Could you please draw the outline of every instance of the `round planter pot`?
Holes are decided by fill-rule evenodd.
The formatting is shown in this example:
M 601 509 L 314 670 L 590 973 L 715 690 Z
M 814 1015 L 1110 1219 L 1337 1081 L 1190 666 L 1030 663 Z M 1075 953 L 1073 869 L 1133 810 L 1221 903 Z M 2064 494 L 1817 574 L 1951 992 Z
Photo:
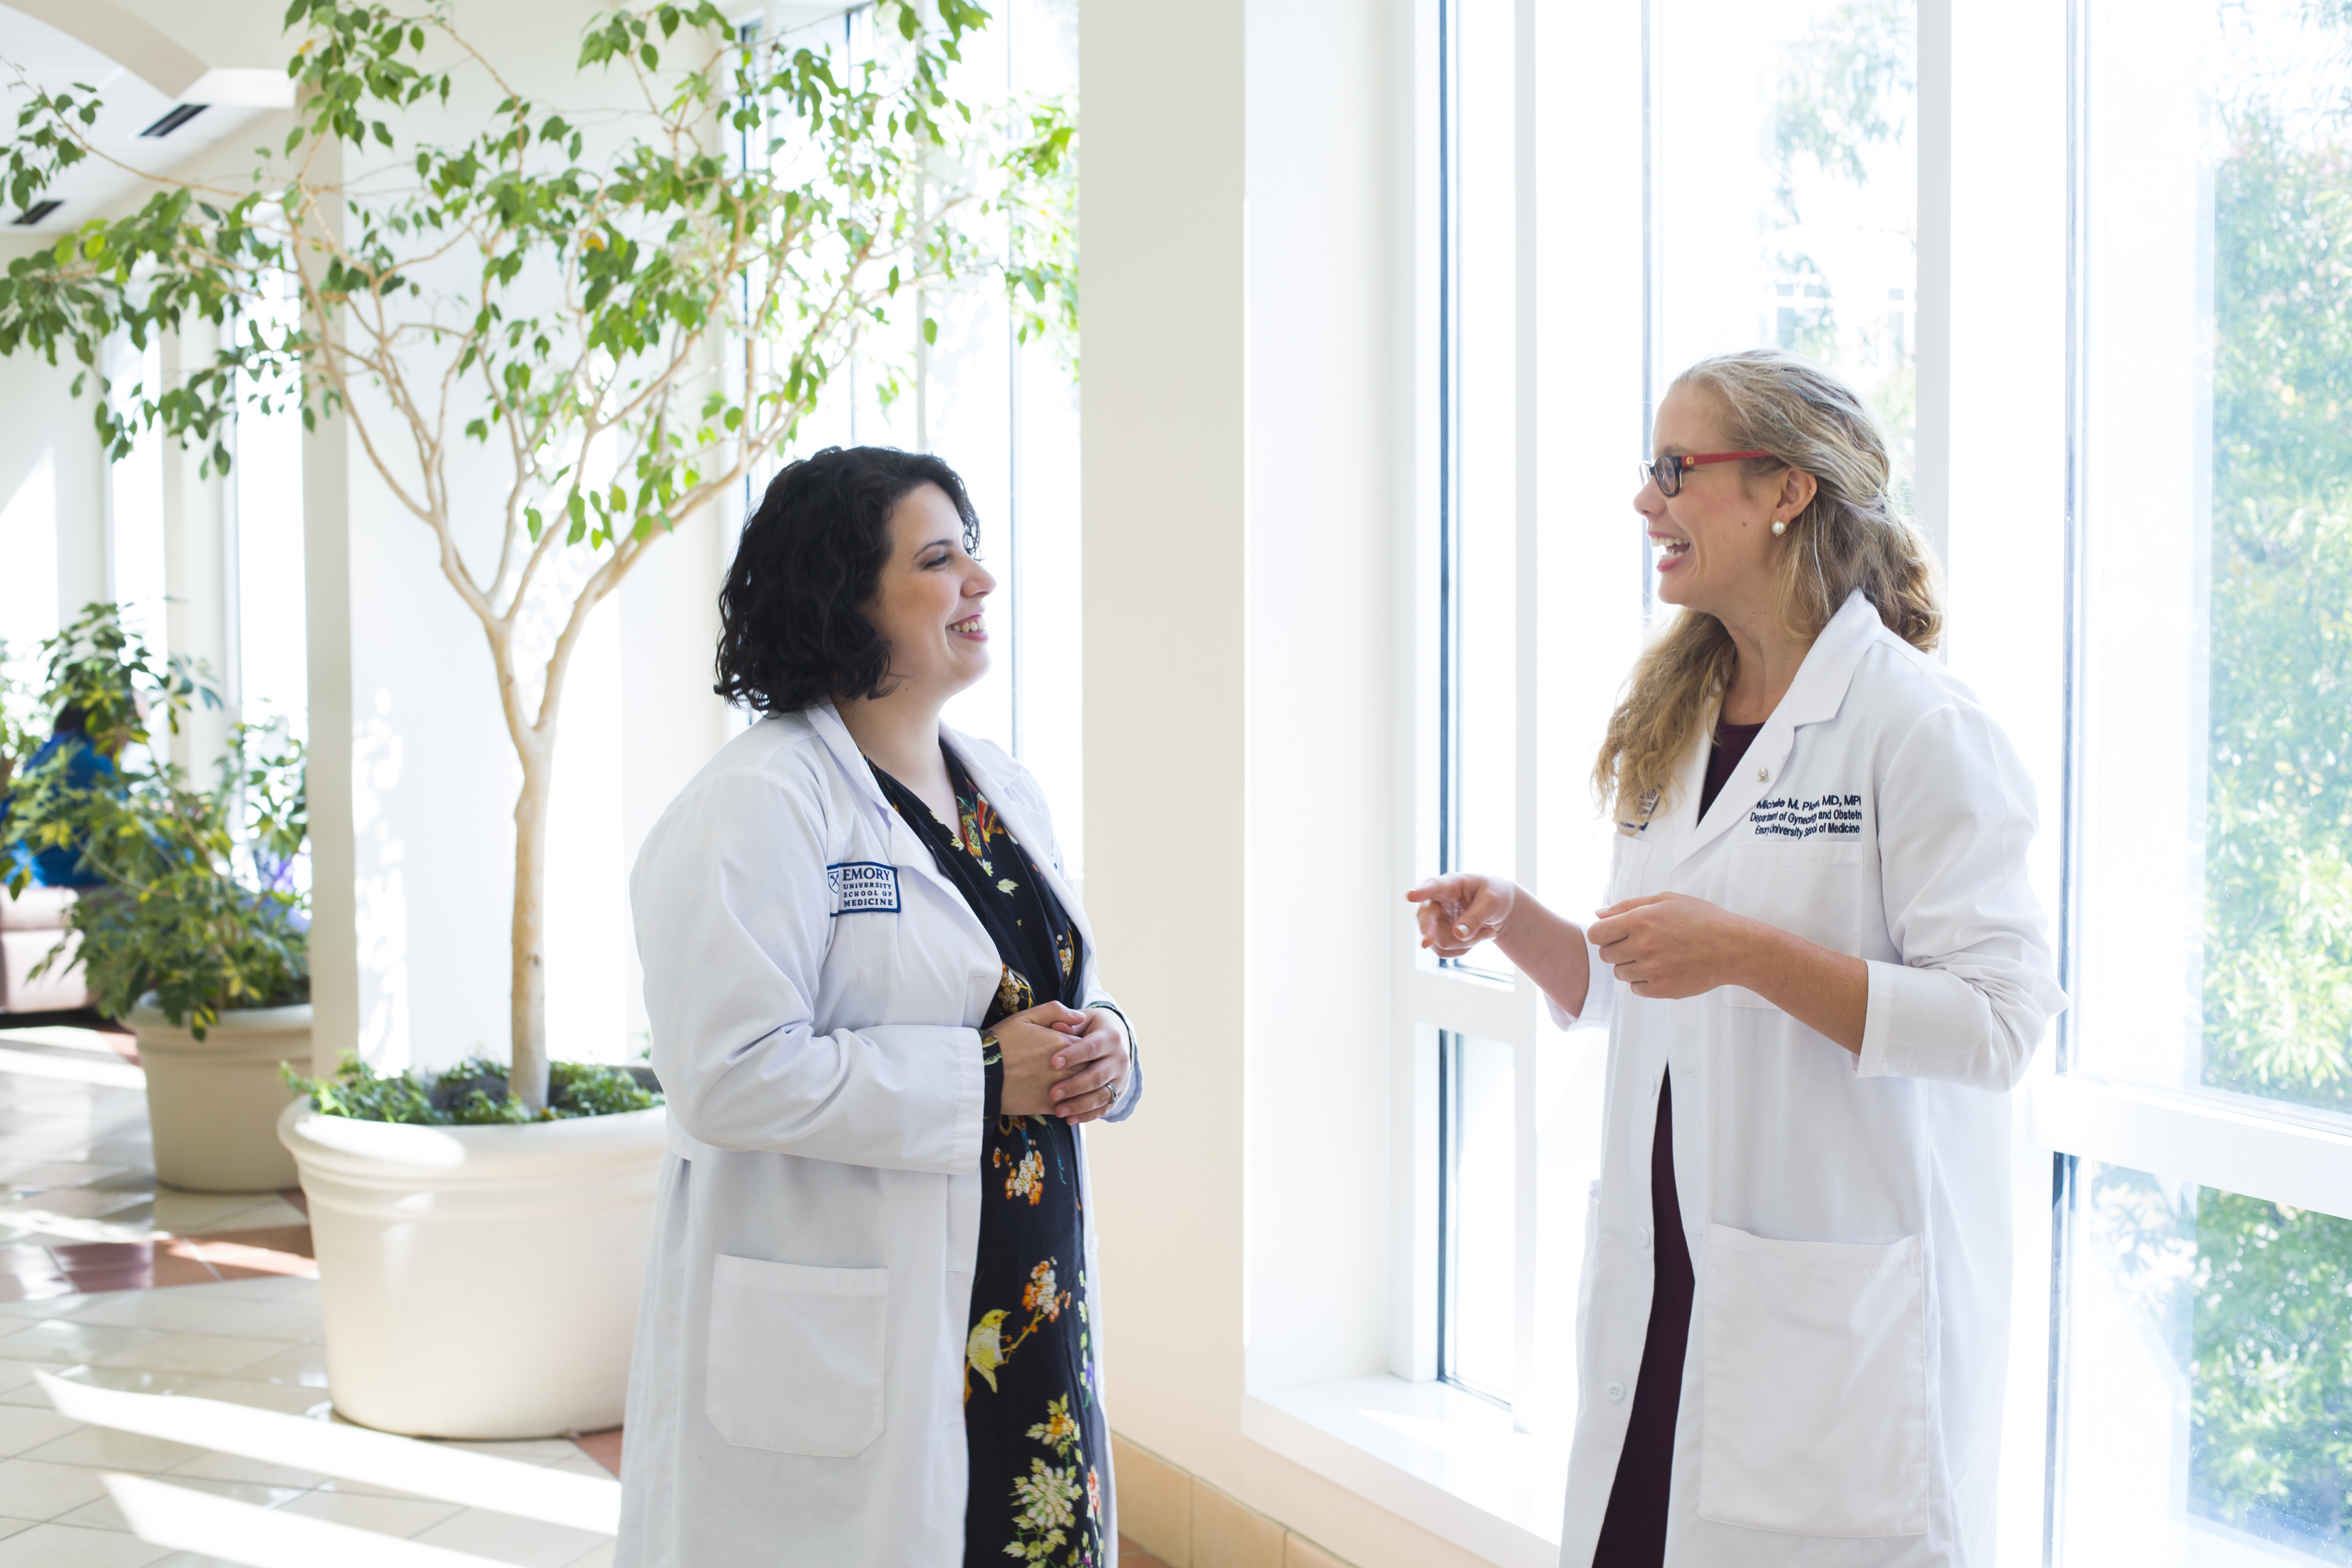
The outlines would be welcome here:
M 306 1100 L 284 1110 L 278 1133 L 299 1164 L 320 1270 L 331 1396 L 339 1414 L 361 1425 L 407 1435 L 473 1439 L 518 1439 L 607 1428 L 621 1422 L 666 1130 L 666 1110 L 514 1126 L 426 1127 L 320 1115 Z
M 143 1069 L 157 1177 L 171 1187 L 205 1192 L 255 1192 L 289 1188 L 296 1181 L 296 1165 L 276 1133 L 278 1116 L 296 1096 L 281 1080 L 280 1063 L 291 1061 L 299 1072 L 310 1069 L 312 1008 L 309 1005 L 225 1011 L 201 1042 L 188 1029 L 173 1026 L 151 1002 L 142 1001 L 124 1020 L 136 1035 Z

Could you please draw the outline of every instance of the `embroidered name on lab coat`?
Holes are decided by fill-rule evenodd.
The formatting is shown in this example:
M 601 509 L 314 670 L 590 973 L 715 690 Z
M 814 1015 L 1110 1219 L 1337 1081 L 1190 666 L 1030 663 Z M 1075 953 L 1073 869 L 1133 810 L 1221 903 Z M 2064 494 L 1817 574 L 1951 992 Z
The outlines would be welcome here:
M 1860 836 L 1864 816 L 1861 795 L 1833 794 L 1810 799 L 1780 797 L 1763 799 L 1748 815 L 1756 836 L 1802 839 L 1817 836 Z
M 827 867 L 827 878 L 835 900 L 834 916 L 854 912 L 900 912 L 898 868 L 883 862 L 844 862 Z

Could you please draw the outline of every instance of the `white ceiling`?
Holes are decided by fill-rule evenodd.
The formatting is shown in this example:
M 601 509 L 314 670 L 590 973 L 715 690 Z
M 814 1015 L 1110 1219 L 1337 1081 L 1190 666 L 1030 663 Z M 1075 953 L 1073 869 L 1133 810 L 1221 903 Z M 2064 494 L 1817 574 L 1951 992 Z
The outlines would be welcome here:
M 27 100 L 26 84 L 51 91 L 74 91 L 77 82 L 96 88 L 103 109 L 88 133 L 101 156 L 87 159 L 50 185 L 44 198 L 60 201 L 60 206 L 37 225 L 17 226 L 13 204 L 0 210 L 0 240 L 61 233 L 124 205 L 139 193 L 138 173 L 163 174 L 291 100 L 291 83 L 279 73 L 246 70 L 210 70 L 174 99 L 87 43 L 16 8 L 0 4 L 0 110 L 7 135 L 16 135 L 16 113 Z M 177 103 L 207 103 L 206 110 L 165 137 L 143 138 L 138 134 Z

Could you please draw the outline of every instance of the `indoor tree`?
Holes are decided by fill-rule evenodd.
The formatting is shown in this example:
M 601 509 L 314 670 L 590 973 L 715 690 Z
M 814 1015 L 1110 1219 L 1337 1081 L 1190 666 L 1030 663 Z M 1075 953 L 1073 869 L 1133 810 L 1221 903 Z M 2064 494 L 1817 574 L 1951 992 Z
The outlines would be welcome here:
M 1024 336 L 1075 325 L 1073 128 L 1062 105 L 960 97 L 961 44 L 990 19 L 971 0 L 877 0 L 863 12 L 860 53 L 738 32 L 708 0 L 599 14 L 584 28 L 574 79 L 623 110 L 535 101 L 466 39 L 450 3 L 407 10 L 349 0 L 295 0 L 286 16 L 298 100 L 291 129 L 247 179 L 227 183 L 139 176 L 152 189 L 134 213 L 91 222 L 10 267 L 0 285 L 0 353 L 70 353 L 100 384 L 95 417 L 116 458 L 151 426 L 227 465 L 226 423 L 238 403 L 299 395 L 305 424 L 339 416 L 395 501 L 428 531 L 446 581 L 482 627 L 520 771 L 511 931 L 511 1089 L 535 1110 L 547 1097 L 544 895 L 548 805 L 564 677 L 588 617 L 664 535 L 736 492 L 747 474 L 787 445 L 836 370 L 889 334 L 902 347 L 936 332 L 924 303 L 943 289 L 992 279 L 1007 289 Z M 108 154 L 92 140 L 94 89 L 28 91 L 6 159 L 10 199 L 26 205 L 62 170 Z M 100 351 L 118 333 L 136 343 L 201 321 L 221 330 L 221 348 L 177 384 L 110 395 Z M 300 311 L 281 327 L 264 308 L 289 281 Z M 452 140 L 428 139 L 426 126 L 465 126 Z

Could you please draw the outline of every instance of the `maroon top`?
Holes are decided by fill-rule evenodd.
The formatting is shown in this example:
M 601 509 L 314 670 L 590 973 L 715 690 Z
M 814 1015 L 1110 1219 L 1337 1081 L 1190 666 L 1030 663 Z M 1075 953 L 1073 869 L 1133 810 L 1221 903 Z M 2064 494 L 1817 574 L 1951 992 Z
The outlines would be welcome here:
M 1591 1568 L 1655 1568 L 1664 1561 L 1676 1417 L 1695 1293 L 1694 1271 L 1682 1221 L 1674 1162 L 1670 1075 L 1662 1072 L 1651 1160 L 1654 1292 L 1644 1346 L 1626 1435 Z M 1703 818 L 1763 726 L 1718 723 L 1697 813 Z

